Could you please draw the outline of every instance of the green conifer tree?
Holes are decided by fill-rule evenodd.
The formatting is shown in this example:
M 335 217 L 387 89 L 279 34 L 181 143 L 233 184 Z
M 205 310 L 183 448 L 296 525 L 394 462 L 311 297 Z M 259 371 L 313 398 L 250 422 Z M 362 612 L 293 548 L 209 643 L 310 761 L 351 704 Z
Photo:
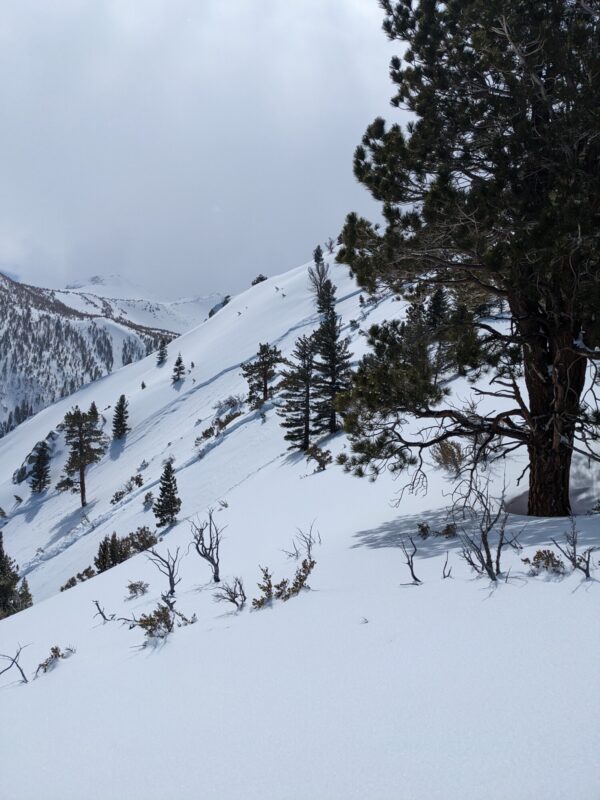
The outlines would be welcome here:
M 5 552 L 2 532 L 0 532 L 0 619 L 4 618 L 32 605 L 32 599 L 26 579 L 24 578 L 19 588 L 19 581 L 19 577 L 18 566 L 10 556 Z
M 163 527 L 172 524 L 175 520 L 181 508 L 181 500 L 178 495 L 178 489 L 174 471 L 172 461 L 168 460 L 165 465 L 163 471 L 160 481 L 159 492 L 159 496 L 153 506 L 153 511 L 157 519 L 157 527 Z
M 351 378 L 350 355 L 348 348 L 349 338 L 341 338 L 341 318 L 332 311 L 325 315 L 319 328 L 314 335 L 315 363 L 313 428 L 316 434 L 326 432 L 332 434 L 339 430 L 338 414 L 336 408 L 337 397 L 350 386 Z
M 599 3 L 556 0 L 528 4 L 520 0 L 461 0 L 457 2 L 415 2 L 411 0 L 381 0 L 386 35 L 396 42 L 400 54 L 392 58 L 390 73 L 395 89 L 391 104 L 407 112 L 407 125 L 374 119 L 355 152 L 354 173 L 382 206 L 384 226 L 349 214 L 341 239 L 339 261 L 349 266 L 361 286 L 370 291 L 383 286 L 400 295 L 409 286 L 423 297 L 444 284 L 449 291 L 466 290 L 461 298 L 470 313 L 456 325 L 457 338 L 470 327 L 481 353 L 477 365 L 490 371 L 486 394 L 496 396 L 464 415 L 453 399 L 440 408 L 411 393 L 414 405 L 397 393 L 393 413 L 397 463 L 418 464 L 424 446 L 435 446 L 439 439 L 428 434 L 436 425 L 446 441 L 484 438 L 498 455 L 522 449 L 529 460 L 528 510 L 531 515 L 560 517 L 570 515 L 570 476 L 574 452 L 596 457 L 595 405 L 588 392 L 600 351 L 600 249 L 597 242 L 600 225 L 600 167 L 598 49 L 600 18 Z M 489 310 L 504 304 L 511 320 L 494 325 L 481 318 L 481 291 Z M 390 392 L 371 397 L 364 409 L 372 421 L 378 408 L 384 429 Z M 395 457 L 390 448 L 384 450 L 387 463 Z M 459 352 L 460 360 L 468 366 L 470 358 Z M 371 447 L 372 461 L 378 461 L 377 451 Z
M 30 476 L 30 486 L 33 493 L 38 494 L 44 491 L 48 486 L 50 482 L 50 451 L 46 440 L 42 440 L 36 446 L 34 452 L 34 459 Z
M 183 377 L 185 373 L 185 366 L 182 358 L 181 353 L 179 353 L 175 362 L 173 370 L 172 379 L 172 383 L 175 384 L 179 382 Z
M 167 343 L 165 339 L 161 339 L 159 345 L 157 353 L 157 366 L 162 366 L 167 361 L 168 353 L 167 347 Z
M 334 309 L 336 288 L 329 277 L 329 266 L 324 260 L 322 248 L 318 245 L 313 254 L 314 266 L 310 266 L 308 270 L 309 278 L 309 284 L 314 295 L 316 305 L 319 312 L 325 314 L 330 312 Z
M 98 428 L 94 419 L 89 413 L 82 412 L 76 405 L 72 410 L 65 415 L 64 421 L 65 441 L 70 448 L 70 452 L 64 472 L 65 476 L 56 487 L 60 490 L 79 490 L 82 508 L 87 505 L 85 476 L 86 468 L 100 460 L 106 449 L 106 439 Z
M 99 412 L 97 408 L 95 401 L 93 400 L 87 413 L 89 417 L 94 423 L 98 423 L 100 418 Z
M 131 429 L 128 425 L 128 418 L 129 414 L 128 409 L 128 402 L 125 395 L 123 393 L 116 404 L 113 419 L 113 440 L 119 440 L 124 438 Z
M 427 307 L 426 316 L 427 322 L 430 328 L 435 331 L 448 321 L 449 311 L 449 305 L 445 290 L 441 287 L 438 287 L 431 296 Z
M 309 447 L 312 430 L 311 420 L 312 412 L 312 394 L 314 386 L 314 343 L 312 337 L 302 336 L 297 340 L 289 367 L 282 372 L 281 391 L 282 405 L 278 411 L 283 418 L 281 424 L 287 431 L 284 438 L 291 443 L 288 449 L 298 449 L 305 452 Z
M 275 389 L 272 382 L 276 376 L 276 367 L 282 360 L 281 352 L 277 347 L 266 344 L 259 344 L 257 356 L 251 361 L 242 364 L 242 375 L 247 380 L 249 388 L 248 401 L 255 408 L 260 408 L 267 400 L 273 396 Z

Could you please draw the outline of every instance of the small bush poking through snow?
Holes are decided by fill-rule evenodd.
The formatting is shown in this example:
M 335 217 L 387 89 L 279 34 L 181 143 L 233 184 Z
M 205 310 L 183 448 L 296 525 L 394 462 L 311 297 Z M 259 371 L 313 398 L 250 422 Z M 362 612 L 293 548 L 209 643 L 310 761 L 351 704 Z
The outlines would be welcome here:
M 144 495 L 143 506 L 144 510 L 147 511 L 151 509 L 154 502 L 154 494 L 150 491 Z
M 59 646 L 53 646 L 50 651 L 50 655 L 38 665 L 34 676 L 36 679 L 41 671 L 44 674 L 53 669 L 59 661 L 68 658 L 75 653 L 75 649 L 71 647 L 67 647 L 63 653 Z
M 141 581 L 130 581 L 127 586 L 128 594 L 128 599 L 133 599 L 138 598 L 144 595 L 148 592 L 149 584 L 145 582 L 140 580 Z
M 522 559 L 523 563 L 530 565 L 529 575 L 536 576 L 543 572 L 553 575 L 565 575 L 565 563 L 551 550 L 547 549 L 541 549 L 536 552 L 532 560 L 528 558 Z
M 238 411 L 244 406 L 245 399 L 241 394 L 235 395 L 232 394 L 222 400 L 217 402 L 213 407 L 215 413 L 215 417 L 218 418 L 233 411 Z
M 148 642 L 164 639 L 177 627 L 187 626 L 196 622 L 196 617 L 195 613 L 189 620 L 185 615 L 174 608 L 174 602 L 171 598 L 167 603 L 167 599 L 163 595 L 163 602 L 158 604 L 154 610 L 148 614 L 142 614 L 135 622 L 134 626 L 140 627 L 144 632 Z
M 279 599 L 286 601 L 298 595 L 304 588 L 308 589 L 307 580 L 316 564 L 314 559 L 305 558 L 297 569 L 294 577 L 291 583 L 288 579 L 283 579 L 273 586 L 272 577 L 267 568 L 261 568 L 263 575 L 263 582 L 258 584 L 258 588 L 262 591 L 262 596 L 253 600 L 252 604 L 254 609 L 259 609 L 271 604 L 273 599 Z
M 142 476 L 140 473 L 136 473 L 124 484 L 123 488 L 119 490 L 115 493 L 110 501 L 112 505 L 115 505 L 134 490 L 134 488 L 143 486 L 144 481 Z
M 435 536 L 441 536 L 445 538 L 451 538 L 457 535 L 457 527 L 455 523 L 448 523 L 440 530 L 435 530 L 426 522 L 418 522 L 417 527 L 418 533 L 421 539 L 427 539 L 430 535 Z
M 325 470 L 327 466 L 331 464 L 333 459 L 330 450 L 324 450 L 315 445 L 311 445 L 306 452 L 307 461 L 316 461 L 316 466 L 314 472 L 320 472 Z
M 253 599 L 252 604 L 253 608 L 259 609 L 271 604 L 273 597 L 273 591 L 272 576 L 268 569 L 264 567 L 260 567 L 262 574 L 262 583 L 258 583 L 258 587 L 261 592 L 261 597 Z
M 76 575 L 70 578 L 60 589 L 61 592 L 74 587 L 79 583 L 81 583 L 92 578 L 98 573 L 94 570 L 90 565 Z

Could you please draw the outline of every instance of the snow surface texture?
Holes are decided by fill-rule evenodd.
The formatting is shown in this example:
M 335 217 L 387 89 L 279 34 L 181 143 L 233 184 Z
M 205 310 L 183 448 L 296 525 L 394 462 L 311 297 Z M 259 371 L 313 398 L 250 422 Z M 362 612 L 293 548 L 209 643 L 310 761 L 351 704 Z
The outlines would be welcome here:
M 0 505 L 11 513 L 4 529 L 5 546 L 27 575 L 37 605 L 0 623 L 0 653 L 28 644 L 20 660 L 30 676 L 54 644 L 77 653 L 27 685 L 19 685 L 14 670 L 0 677 L 0 700 L 4 721 L 0 797 L 15 800 L 165 800 L 253 800 L 267 796 L 281 800 L 539 800 L 600 797 L 598 657 L 599 650 L 598 583 L 572 574 L 558 581 L 530 577 L 520 559 L 565 533 L 566 521 L 510 517 L 509 530 L 520 534 L 524 551 L 503 556 L 510 578 L 492 589 L 488 580 L 474 576 L 458 557 L 458 540 L 419 539 L 415 569 L 423 585 L 413 586 L 399 545 L 425 519 L 436 529 L 445 525 L 450 482 L 438 469 L 430 469 L 428 495 L 396 494 L 403 483 L 384 476 L 374 484 L 345 475 L 337 465 L 315 475 L 304 459 L 288 454 L 274 406 L 266 406 L 266 420 L 246 409 L 199 459 L 194 440 L 212 421 L 216 402 L 246 390 L 238 365 L 256 352 L 259 342 L 276 343 L 288 356 L 297 337 L 318 325 L 304 266 L 251 288 L 207 322 L 169 345 L 169 362 L 159 369 L 152 357 L 130 365 L 45 410 L 0 441 Z M 179 522 L 165 533 L 158 550 L 184 553 L 176 607 L 198 622 L 176 630 L 161 646 L 141 648 L 143 632 L 94 617 L 94 599 L 109 613 L 127 617 L 152 610 L 166 587 L 165 580 L 142 554 L 63 594 L 57 590 L 72 575 L 92 563 L 100 540 L 115 531 L 122 536 L 155 520 L 142 506 L 145 492 L 155 491 L 165 458 L 173 457 L 183 506 Z M 109 431 L 113 405 L 123 391 L 130 400 L 132 433 L 88 471 L 89 506 L 82 515 L 75 496 L 48 491 L 41 499 L 31 498 L 23 483 L 17 505 L 11 477 L 38 440 L 45 438 L 75 402 L 85 409 L 95 399 Z M 214 600 L 209 567 L 189 548 L 191 521 L 221 501 L 228 503 L 215 516 L 226 528 L 221 557 L 222 578 L 242 577 L 250 600 L 258 595 L 259 565 L 270 567 L 276 580 L 293 575 L 297 563 L 286 556 L 297 527 L 320 531 L 309 592 L 261 611 L 234 612 Z M 365 338 L 349 324 L 355 318 L 363 328 L 402 312 L 403 305 L 389 298 L 361 309 L 358 290 L 342 268 L 334 268 L 339 307 L 357 359 L 365 350 Z M 109 499 L 144 462 L 144 485 L 113 506 Z M 583 547 L 598 541 L 600 518 L 586 515 L 577 520 Z M 494 479 L 514 496 L 522 461 L 513 460 Z M 151 591 L 139 600 L 124 600 L 129 580 L 147 580 Z M 178 350 L 190 372 L 178 387 L 171 386 L 171 370 Z M 66 455 L 59 441 L 51 463 L 54 486 Z M 579 495 L 591 499 L 590 474 L 582 470 Z M 336 454 L 348 446 L 342 434 L 326 444 Z M 455 397 L 468 397 L 469 384 L 456 381 Z M 442 568 L 447 552 L 453 576 L 443 581 Z

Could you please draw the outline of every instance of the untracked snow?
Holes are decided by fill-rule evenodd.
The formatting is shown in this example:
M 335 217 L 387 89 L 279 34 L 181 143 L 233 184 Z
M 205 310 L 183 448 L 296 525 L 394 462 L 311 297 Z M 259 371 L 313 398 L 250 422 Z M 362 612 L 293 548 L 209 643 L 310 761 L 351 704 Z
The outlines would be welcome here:
M 420 521 L 439 529 L 447 522 L 451 482 L 437 467 L 428 469 L 428 494 L 399 494 L 404 481 L 384 475 L 375 484 L 347 476 L 336 464 L 317 474 L 304 458 L 287 452 L 274 402 L 266 405 L 264 417 L 246 408 L 203 453 L 194 441 L 215 417 L 215 403 L 246 390 L 239 366 L 264 343 L 276 344 L 288 357 L 297 337 L 319 325 L 303 266 L 250 288 L 206 322 L 170 344 L 168 363 L 158 368 L 154 355 L 113 373 L 41 412 L 0 441 L 0 505 L 10 514 L 3 529 L 5 547 L 27 576 L 36 605 L 0 623 L 0 653 L 11 653 L 24 644 L 21 661 L 29 677 L 54 645 L 77 651 L 50 672 L 22 686 L 14 669 L 0 677 L 0 706 L 4 719 L 0 797 L 12 800 L 240 800 L 350 800 L 568 800 L 600 797 L 598 655 L 600 651 L 599 583 L 574 574 L 558 580 L 531 577 L 521 559 L 564 535 L 569 522 L 511 516 L 508 525 L 525 549 L 503 554 L 508 578 L 495 587 L 472 574 L 458 556 L 459 540 L 415 536 Z M 142 554 L 62 594 L 58 588 L 92 562 L 101 538 L 115 531 L 122 536 L 155 520 L 142 506 L 145 492 L 154 492 L 167 457 L 173 457 L 182 505 L 178 524 L 167 530 L 157 550 L 184 553 L 176 607 L 197 623 L 177 629 L 161 646 L 143 648 L 143 631 L 95 617 L 94 599 L 110 614 L 127 618 L 153 609 L 166 587 L 165 580 Z M 50 490 L 40 498 L 31 497 L 25 484 L 12 484 L 14 471 L 75 403 L 85 409 L 95 400 L 109 433 L 113 407 L 122 392 L 129 398 L 131 431 L 125 442 L 111 445 L 101 462 L 88 470 L 89 505 L 83 514 L 76 496 Z M 320 534 L 309 591 L 260 611 L 249 611 L 262 566 L 269 566 L 276 580 L 293 575 L 298 563 L 285 555 L 297 530 L 311 527 Z M 190 520 L 203 519 L 209 506 L 225 529 L 221 560 L 222 578 L 242 577 L 250 601 L 242 612 L 214 602 L 209 566 L 190 548 Z M 343 267 L 332 267 L 338 302 L 355 361 L 366 351 L 365 332 L 371 324 L 403 313 L 404 304 L 389 296 L 361 306 L 358 289 Z M 506 482 L 509 498 L 524 491 L 516 482 L 524 463 L 515 458 L 493 472 L 495 492 Z M 575 488 L 582 511 L 598 498 L 589 466 L 576 467 Z M 599 517 L 582 515 L 577 520 L 582 548 L 599 542 Z M 423 584 L 412 586 L 400 545 L 411 534 L 419 549 L 414 568 Z M 139 469 L 145 483 L 114 506 L 109 499 Z M 151 591 L 138 600 L 124 600 L 129 580 L 147 580 Z M 52 463 L 52 488 L 59 479 L 66 456 L 60 435 Z M 179 386 L 171 385 L 171 371 L 178 351 L 189 371 Z M 344 435 L 323 443 L 336 455 L 348 447 Z M 464 379 L 453 383 L 454 397 L 467 399 L 471 386 Z M 447 553 L 452 577 L 441 579 Z

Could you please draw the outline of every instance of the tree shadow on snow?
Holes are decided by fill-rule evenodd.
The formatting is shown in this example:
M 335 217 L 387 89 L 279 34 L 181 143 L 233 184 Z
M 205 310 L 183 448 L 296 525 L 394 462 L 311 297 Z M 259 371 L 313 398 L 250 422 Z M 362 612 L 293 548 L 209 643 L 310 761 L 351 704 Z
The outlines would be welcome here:
M 461 548 L 460 532 L 475 534 L 478 529 L 476 520 L 469 516 L 462 518 L 458 514 L 453 517 L 451 509 L 445 508 L 413 515 L 400 516 L 373 529 L 358 531 L 353 538 L 357 540 L 353 548 L 365 547 L 373 549 L 392 548 L 400 548 L 402 541 L 407 541 L 412 535 L 420 557 L 431 557 L 442 555 L 447 551 Z M 549 546 L 553 538 L 562 544 L 571 524 L 569 518 L 558 518 L 554 519 L 530 517 L 510 514 L 506 526 L 506 534 L 509 539 L 516 536 L 522 547 Z M 575 518 L 578 532 L 579 548 L 600 545 L 600 516 L 582 516 Z M 450 537 L 430 535 L 424 539 L 418 533 L 418 523 L 427 523 L 433 531 L 440 531 L 450 522 L 456 522 L 458 535 Z
M 97 501 L 92 501 L 84 509 L 80 507 L 64 517 L 51 529 L 52 534 L 45 547 L 48 547 L 54 544 L 65 536 L 73 531 L 77 526 L 82 524 L 85 518 L 96 504 Z
M 126 441 L 126 436 L 121 439 L 112 441 L 109 448 L 109 455 L 110 459 L 114 461 L 118 459 L 121 455 L 125 447 Z

